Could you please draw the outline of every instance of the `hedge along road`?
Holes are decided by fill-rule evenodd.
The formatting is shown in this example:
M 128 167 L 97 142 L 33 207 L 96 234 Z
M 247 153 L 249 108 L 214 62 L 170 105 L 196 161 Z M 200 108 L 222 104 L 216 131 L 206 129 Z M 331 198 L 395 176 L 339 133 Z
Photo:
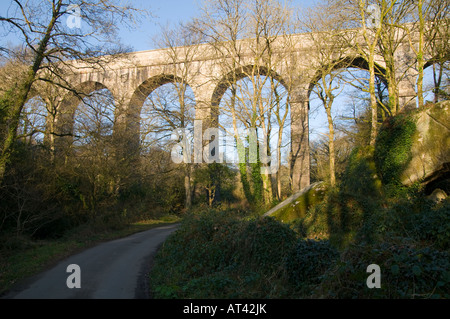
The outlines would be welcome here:
M 24 286 L 12 290 L 3 298 L 14 299 L 132 299 L 149 298 L 146 275 L 149 270 L 151 259 L 160 245 L 179 225 L 175 224 L 156 228 L 131 235 L 131 236 L 103 243 L 66 259 L 51 269 L 30 279 Z M 78 265 L 80 270 L 80 288 L 69 288 L 67 282 L 76 283 L 75 277 L 76 271 L 67 272 L 67 267 L 73 264 Z

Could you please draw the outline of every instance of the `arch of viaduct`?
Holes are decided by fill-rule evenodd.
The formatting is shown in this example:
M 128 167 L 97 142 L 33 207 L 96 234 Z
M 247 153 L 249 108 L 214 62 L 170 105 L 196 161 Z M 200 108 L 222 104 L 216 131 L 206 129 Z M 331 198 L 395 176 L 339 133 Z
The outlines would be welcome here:
M 183 81 L 190 86 L 195 96 L 196 104 L 195 118 L 211 123 L 222 96 L 229 86 L 231 73 L 240 78 L 247 76 L 245 69 L 255 65 L 252 52 L 253 40 L 241 40 L 242 54 L 238 58 L 218 58 L 213 48 L 207 44 L 195 46 L 136 52 L 124 54 L 100 69 L 80 62 L 73 62 L 75 72 L 68 73 L 67 79 L 71 86 L 86 94 L 106 87 L 115 99 L 116 111 L 116 130 L 126 130 L 131 133 L 129 143 L 139 141 L 139 124 L 141 107 L 148 96 L 155 88 L 170 82 Z M 317 75 L 315 67 L 318 63 L 315 58 L 313 46 L 307 34 L 290 35 L 290 42 L 294 44 L 288 52 L 280 41 L 273 44 L 276 49 L 279 44 L 279 51 L 275 50 L 270 65 L 260 69 L 260 73 L 277 78 L 288 90 L 291 110 L 291 159 L 293 190 L 302 189 L 310 184 L 309 131 L 308 115 L 311 84 Z M 60 117 L 58 119 L 60 130 L 67 131 L 72 129 L 74 109 L 80 102 L 80 98 L 70 94 L 61 99 Z M 399 87 L 400 106 L 415 102 L 415 95 L 416 74 L 410 74 L 401 81 Z M 411 60 L 409 44 L 405 44 L 405 49 L 400 51 L 397 64 L 401 66 Z M 376 60 L 380 69 L 384 69 L 382 60 L 380 56 Z

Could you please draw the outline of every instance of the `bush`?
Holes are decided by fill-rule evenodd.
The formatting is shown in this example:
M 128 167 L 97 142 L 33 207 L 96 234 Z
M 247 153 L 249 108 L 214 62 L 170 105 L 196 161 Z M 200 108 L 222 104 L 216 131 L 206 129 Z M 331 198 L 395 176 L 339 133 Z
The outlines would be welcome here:
M 381 182 L 378 178 L 376 167 L 373 157 L 374 152 L 372 147 L 356 147 L 351 153 L 346 170 L 343 175 L 341 183 L 341 193 L 350 194 L 353 196 L 366 199 L 371 198 L 378 198 L 381 194 Z
M 380 202 L 375 198 L 369 197 L 359 194 L 351 195 L 339 189 L 330 189 L 323 202 L 312 207 L 308 212 L 305 218 L 299 220 L 294 223 L 298 233 L 303 237 L 316 238 L 327 238 L 335 245 L 344 248 L 349 244 L 357 240 L 370 242 L 374 240 L 374 233 L 372 229 L 375 225 L 371 222 L 373 218 L 380 210 Z
M 353 298 L 448 298 L 450 289 L 449 254 L 432 248 L 415 248 L 404 241 L 400 243 L 383 243 L 375 245 L 369 245 L 351 246 L 342 254 L 341 261 L 327 271 L 322 282 L 315 292 L 314 297 Z M 380 266 L 381 272 L 381 289 L 369 289 L 365 283 L 369 275 L 366 271 L 369 264 L 376 264 Z
M 260 218 L 247 222 L 245 227 L 241 233 L 235 239 L 233 245 L 236 250 L 236 256 L 239 260 L 247 265 L 252 265 L 256 268 L 260 268 L 261 272 L 269 272 L 279 271 L 281 263 L 284 257 L 291 249 L 294 246 L 296 239 L 295 233 L 286 225 L 279 222 L 274 219 L 270 218 Z
M 421 225 L 421 229 L 420 233 L 421 239 L 426 240 L 433 242 L 435 246 L 441 249 L 446 250 L 450 249 L 450 200 L 448 197 L 447 200 L 442 203 L 435 206 L 430 210 L 422 214 L 420 223 Z
M 401 174 L 412 158 L 411 153 L 411 149 L 413 141 L 413 137 L 416 130 L 416 124 L 412 117 L 407 115 L 397 115 L 399 116 L 389 118 L 382 126 L 377 136 L 374 157 L 378 172 L 384 185 L 392 184 L 399 185 Z
M 375 218 L 382 208 L 382 185 L 378 177 L 375 164 L 373 158 L 373 148 L 367 146 L 355 148 L 350 155 L 347 167 L 339 183 L 336 187 L 328 189 L 322 201 L 309 209 L 305 217 L 295 223 L 298 231 L 302 236 L 312 238 L 326 238 L 330 240 L 332 244 L 344 248 L 350 243 L 357 241 L 373 242 L 375 239 L 373 229 L 377 225 L 372 222 Z
M 338 259 L 339 255 L 338 251 L 330 245 L 329 241 L 323 240 L 300 239 L 295 247 L 288 256 L 286 262 L 286 268 L 291 284 L 298 288 L 307 287 L 310 285 L 315 285 L 319 283 L 321 279 L 321 277 L 330 266 Z
M 179 228 L 174 234 L 167 239 L 155 258 L 150 279 L 154 297 L 159 298 L 165 298 L 169 297 L 180 298 L 187 296 L 192 292 L 192 286 L 200 285 L 199 278 L 206 277 L 217 272 L 228 265 L 224 262 L 230 259 L 229 243 L 226 242 L 229 232 L 235 233 L 236 218 L 230 214 L 221 214 L 214 211 L 210 211 L 200 215 L 194 215 L 186 216 Z M 207 291 L 198 291 L 204 296 L 215 293 L 214 289 Z
M 397 200 L 384 210 L 379 211 L 375 217 L 369 222 L 374 226 L 370 229 L 380 238 L 409 238 L 409 240 L 427 246 L 432 245 L 439 249 L 445 250 L 450 247 L 450 200 L 448 199 L 440 203 L 436 203 L 419 194 L 412 197 Z
M 239 215 L 214 211 L 210 211 L 204 214 L 186 217 L 179 229 L 167 240 L 155 258 L 153 267 L 150 277 L 150 283 L 155 298 L 259 298 L 287 296 L 289 283 L 286 281 L 284 264 L 285 258 L 295 245 L 296 239 L 295 232 L 286 225 L 282 224 L 271 218 L 246 219 Z
M 398 247 L 387 248 L 390 256 L 384 264 L 388 271 L 386 276 L 390 297 L 409 298 L 450 298 L 450 255 L 446 252 L 442 252 L 432 248 L 417 249 L 408 247 L 396 246 Z

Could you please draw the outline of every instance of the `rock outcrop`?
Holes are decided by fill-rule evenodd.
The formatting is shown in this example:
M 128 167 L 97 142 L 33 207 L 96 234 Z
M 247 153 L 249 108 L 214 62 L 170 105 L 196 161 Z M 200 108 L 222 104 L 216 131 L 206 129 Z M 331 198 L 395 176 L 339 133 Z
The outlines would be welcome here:
M 448 175 L 450 171 L 450 101 L 440 102 L 426 107 L 413 116 L 416 121 L 416 132 L 413 138 L 413 143 L 411 149 L 411 159 L 401 175 L 401 182 L 405 185 L 410 185 L 416 182 L 429 183 L 441 179 L 448 179 Z

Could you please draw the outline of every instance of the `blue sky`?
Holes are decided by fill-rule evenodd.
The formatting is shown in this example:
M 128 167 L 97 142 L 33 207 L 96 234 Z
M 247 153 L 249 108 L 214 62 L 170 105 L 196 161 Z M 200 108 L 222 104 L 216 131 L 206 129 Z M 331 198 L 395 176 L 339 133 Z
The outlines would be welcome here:
M 155 47 L 152 40 L 157 34 L 161 26 L 168 24 L 175 24 L 179 21 L 186 21 L 198 15 L 199 14 L 198 5 L 199 0 L 161 0 L 157 1 L 153 0 L 132 0 L 131 3 L 133 3 L 136 7 L 147 10 L 152 14 L 152 17 L 143 20 L 134 28 L 130 30 L 125 28 L 121 31 L 120 35 L 123 43 L 132 47 L 137 51 L 154 49 Z
M 124 27 L 120 32 L 120 38 L 124 44 L 131 47 L 136 51 L 149 50 L 157 48 L 153 43 L 153 39 L 158 33 L 160 26 L 164 26 L 168 24 L 176 25 L 180 21 L 187 21 L 192 18 L 198 16 L 200 13 L 199 7 L 203 0 L 126 0 L 126 2 L 130 2 L 134 7 L 146 10 L 152 14 L 152 17 L 143 19 L 131 30 Z M 12 0 L 0 0 L 0 15 L 4 16 L 7 10 L 11 5 Z M 292 4 L 296 6 L 306 7 L 314 4 L 314 0 L 291 0 Z M 10 35 L 0 40 L 4 45 L 4 41 L 10 41 L 14 42 L 15 38 Z
M 187 21 L 192 18 L 198 16 L 200 13 L 199 7 L 203 0 L 161 0 L 157 1 L 153 0 L 148 1 L 144 0 L 130 0 L 136 7 L 148 10 L 154 17 L 145 21 L 143 21 L 133 30 L 122 29 L 121 33 L 121 37 L 124 44 L 132 46 L 136 51 L 156 49 L 152 41 L 160 29 L 159 25 L 163 26 L 169 24 L 175 25 L 180 21 Z M 296 6 L 306 7 L 311 5 L 315 2 L 312 0 L 293 0 L 292 4 Z

